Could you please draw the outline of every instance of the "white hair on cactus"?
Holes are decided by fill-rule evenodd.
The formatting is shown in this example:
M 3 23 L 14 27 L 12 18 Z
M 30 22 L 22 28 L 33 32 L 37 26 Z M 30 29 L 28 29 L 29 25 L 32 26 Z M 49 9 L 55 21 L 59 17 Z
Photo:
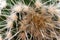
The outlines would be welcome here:
M 59 20 L 60 19 L 60 0 L 56 0 L 59 1 L 59 3 L 56 4 L 58 5 L 52 6 L 54 5 L 49 5 L 51 6 L 47 8 L 50 10 L 47 10 L 51 13 L 53 13 L 58 16 Z
M 59 1 L 60 1 L 60 0 L 56 0 Z
M 23 11 L 28 11 L 29 10 L 29 6 L 26 5 L 18 2 L 18 4 L 17 4 L 12 7 L 12 11 L 14 11 L 18 12 L 22 11 L 23 8 Z
M 60 0 L 57 0 L 58 2 L 56 6 L 58 8 L 60 8 Z
M 1 10 L 7 6 L 6 0 L 0 0 L 0 16 L 1 14 Z
M 0 33 L 0 40 L 4 40 L 3 39 L 1 35 Z
M 23 5 L 23 11 L 28 11 L 29 10 L 29 6 L 25 5 Z
M 12 37 L 12 35 L 10 31 L 8 32 L 6 32 L 6 38 L 4 38 L 9 40 L 10 37 Z
M 9 20 L 8 19 L 6 27 L 8 28 L 12 28 L 13 26 L 13 21 Z
M 48 7 L 48 12 L 52 14 L 52 15 L 57 13 L 57 9 L 56 6 L 51 5 L 49 6 Z
M 2 9 L 7 6 L 6 0 L 0 0 L 0 9 Z
M 7 26 L 8 28 L 12 28 L 13 26 L 13 21 L 16 21 L 17 19 L 16 13 L 12 13 L 7 19 Z
M 40 0 L 36 0 L 35 5 L 37 8 L 41 7 L 42 3 L 41 4 Z
M 22 3 L 19 3 L 17 4 L 12 7 L 12 11 L 20 12 L 22 9 Z
M 17 16 L 16 13 L 11 13 L 11 15 L 9 17 L 12 21 L 17 20 Z

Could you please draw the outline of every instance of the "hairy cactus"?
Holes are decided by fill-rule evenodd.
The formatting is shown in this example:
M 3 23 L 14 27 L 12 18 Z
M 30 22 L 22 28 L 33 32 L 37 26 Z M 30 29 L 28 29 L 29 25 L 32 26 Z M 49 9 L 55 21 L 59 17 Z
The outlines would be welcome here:
M 60 6 L 60 1 L 59 0 L 53 1 L 55 0 L 51 1 L 53 0 L 47 0 L 45 3 L 44 0 L 28 0 L 30 1 L 27 0 L 18 0 L 20 1 L 13 0 L 15 1 L 11 0 L 10 0 L 11 2 L 11 4 L 8 3 L 9 0 L 7 0 L 7 3 L 6 1 L 7 4 L 4 4 L 8 6 L 4 6 L 1 10 L 1 14 L 0 17 L 2 21 L 0 23 L 0 40 L 60 40 L 60 11 L 59 6 L 60 8 L 59 4 Z M 27 3 L 25 2 L 27 1 Z M 5 7 L 7 8 L 4 8 Z

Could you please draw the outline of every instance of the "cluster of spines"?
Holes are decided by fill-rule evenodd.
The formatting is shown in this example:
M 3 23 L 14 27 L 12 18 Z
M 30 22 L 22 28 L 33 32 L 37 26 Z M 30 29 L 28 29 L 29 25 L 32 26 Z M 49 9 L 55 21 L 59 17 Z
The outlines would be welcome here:
M 58 17 L 57 17 L 59 13 L 58 13 L 57 9 L 58 10 L 56 7 L 56 6 L 54 6 L 53 4 L 48 6 L 45 5 L 47 2 L 50 2 L 48 1 L 46 2 L 46 3 L 41 3 L 41 2 L 39 2 L 39 0 L 36 0 L 36 2 L 35 2 L 33 7 L 30 6 L 30 5 L 26 5 L 26 4 L 20 3 L 18 2 L 19 3 L 13 6 L 11 10 L 11 13 L 10 16 L 9 15 L 6 22 L 7 22 L 6 28 L 7 28 L 6 35 L 5 39 L 10 40 L 12 39 L 12 40 L 15 40 L 15 39 L 12 39 L 13 37 L 15 37 L 15 36 L 19 37 L 19 39 L 16 40 L 19 40 L 20 39 L 20 40 L 47 40 L 47 39 L 50 39 L 50 40 L 59 40 L 58 37 L 54 29 L 57 28 L 58 29 L 58 27 L 54 26 L 57 25 L 55 22 L 59 23 L 60 22 L 59 19 L 57 19 Z M 11 31 L 12 31 L 12 28 L 14 28 L 17 24 L 19 27 L 17 27 L 18 29 L 17 33 L 15 35 L 12 35 L 12 32 Z M 14 24 L 13 22 L 16 21 L 17 23 L 15 26 L 13 25 Z M 56 37 L 56 38 L 52 39 L 52 37 Z M 20 33 L 20 31 L 22 32 Z M 19 34 L 18 36 L 17 34 Z M 32 37 L 30 38 L 30 36 Z M 28 39 L 29 37 L 30 39 Z M 18 25 L 18 24 L 20 24 Z M 58 26 L 60 26 L 58 25 Z M 46 32 L 46 31 L 48 31 Z M 50 32 L 52 32 L 50 33 Z M 49 38 L 49 37 L 51 37 Z M 35 6 L 35 7 L 34 7 Z M 56 15 L 57 15 L 57 16 Z M 19 25 L 20 25 L 20 26 Z

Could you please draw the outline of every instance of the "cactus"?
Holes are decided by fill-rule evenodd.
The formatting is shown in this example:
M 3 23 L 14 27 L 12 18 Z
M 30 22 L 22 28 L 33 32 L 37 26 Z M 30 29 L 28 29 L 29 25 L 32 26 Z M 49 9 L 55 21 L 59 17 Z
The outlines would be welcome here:
M 60 0 L 4 0 L 1 2 L 5 2 L 6 3 L 1 5 L 3 6 L 1 8 L 3 9 L 0 9 L 0 15 L 1 13 L 0 18 L 0 40 L 60 40 L 60 8 L 59 10 L 60 6 L 59 7 L 60 3 Z

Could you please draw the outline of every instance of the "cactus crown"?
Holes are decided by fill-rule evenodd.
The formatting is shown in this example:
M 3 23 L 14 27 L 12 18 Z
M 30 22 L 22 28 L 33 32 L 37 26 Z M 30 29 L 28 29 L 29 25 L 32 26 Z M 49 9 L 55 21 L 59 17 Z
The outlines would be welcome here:
M 9 15 L 5 15 L 5 13 L 3 16 L 2 12 L 0 16 L 2 16 L 4 18 L 2 23 L 5 22 L 6 22 L 6 23 L 2 25 L 2 24 L 0 25 L 4 27 L 1 29 L 0 30 L 1 30 L 0 33 L 1 34 L 3 34 L 1 38 L 0 36 L 0 40 L 60 40 L 59 36 L 60 38 L 60 16 L 59 11 L 60 9 L 57 9 L 60 7 L 58 6 L 60 2 L 59 1 L 55 2 L 54 2 L 50 0 L 49 0 L 45 2 L 44 2 L 41 0 L 33 0 L 35 1 L 31 0 L 30 2 L 27 0 L 28 1 L 27 4 L 25 0 L 20 0 L 18 3 L 17 1 L 15 2 L 12 0 L 11 1 L 12 3 L 13 4 L 8 6 L 10 7 L 6 6 L 8 8 L 6 9 L 3 8 L 2 11 L 3 13 L 4 10 L 10 13 Z

